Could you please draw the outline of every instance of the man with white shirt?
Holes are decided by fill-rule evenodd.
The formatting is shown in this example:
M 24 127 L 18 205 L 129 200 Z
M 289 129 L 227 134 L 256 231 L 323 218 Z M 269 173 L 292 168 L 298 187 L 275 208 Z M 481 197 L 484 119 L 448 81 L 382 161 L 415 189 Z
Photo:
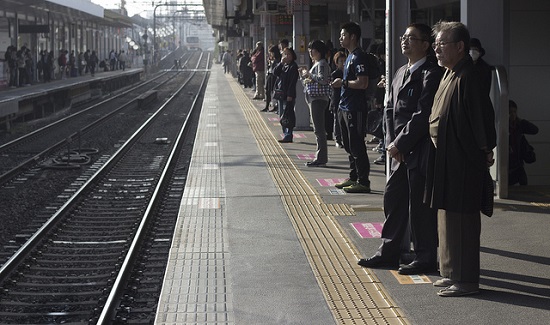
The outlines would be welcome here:
M 384 200 L 385 223 L 382 232 L 383 242 L 374 256 L 358 261 L 359 265 L 370 268 L 383 267 L 396 267 L 399 262 L 403 246 L 409 247 L 409 243 L 401 244 L 410 220 L 415 258 L 410 264 L 400 265 L 398 272 L 402 274 L 417 274 L 437 271 L 437 211 L 423 202 L 427 165 L 427 156 L 432 144 L 429 134 L 428 122 L 435 94 L 438 88 L 443 72 L 436 62 L 431 45 L 431 29 L 428 25 L 412 23 L 406 30 L 404 35 L 400 37 L 402 53 L 408 58 L 408 63 L 396 71 L 386 105 L 386 149 L 390 158 L 389 178 L 385 187 Z

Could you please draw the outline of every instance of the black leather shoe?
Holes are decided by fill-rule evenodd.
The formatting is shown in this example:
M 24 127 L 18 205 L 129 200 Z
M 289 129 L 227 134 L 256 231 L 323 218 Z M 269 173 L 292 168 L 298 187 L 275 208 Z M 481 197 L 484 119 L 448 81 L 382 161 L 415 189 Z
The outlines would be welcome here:
M 260 111 L 264 112 L 267 112 L 268 110 L 268 108 L 265 108 Z
M 398 273 L 404 275 L 412 275 L 419 274 L 432 273 L 437 271 L 437 264 L 433 263 L 429 263 L 417 261 L 414 261 L 409 264 L 403 265 L 398 269 Z
M 360 259 L 357 264 L 363 267 L 371 268 L 388 267 L 394 267 L 398 265 L 398 261 L 390 261 L 385 259 L 378 255 L 376 255 L 366 259 Z
M 325 167 L 326 165 L 326 163 L 322 163 L 318 161 L 308 161 L 310 162 L 306 162 L 305 165 L 307 167 Z
M 278 141 L 278 142 L 283 143 L 291 143 L 294 141 L 291 139 L 281 139 L 279 140 Z

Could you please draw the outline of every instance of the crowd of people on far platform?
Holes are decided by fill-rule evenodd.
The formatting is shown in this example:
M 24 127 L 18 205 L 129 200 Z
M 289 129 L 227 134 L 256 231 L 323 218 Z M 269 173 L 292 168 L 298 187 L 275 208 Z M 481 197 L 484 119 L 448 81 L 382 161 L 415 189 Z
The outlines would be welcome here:
M 4 53 L 4 63 L 6 67 L 8 86 L 12 88 L 27 86 L 37 82 L 48 82 L 52 80 L 82 76 L 89 73 L 93 77 L 96 71 L 100 70 L 104 71 L 125 70 L 129 63 L 128 56 L 123 49 L 119 52 L 111 51 L 106 59 L 100 60 L 96 51 L 91 50 L 81 51 L 77 53 L 73 50 L 69 52 L 63 49 L 59 50 L 57 54 L 53 51 L 41 50 L 36 58 L 28 47 L 24 45 L 18 50 L 15 46 L 9 45 Z
M 379 44 L 368 53 L 360 47 L 361 27 L 353 22 L 345 23 L 340 30 L 339 49 L 334 48 L 330 41 L 313 40 L 307 45 L 311 63 L 308 68 L 298 66 L 296 53 L 285 38 L 269 46 L 266 53 L 262 42 L 257 42 L 254 51 L 239 50 L 234 59 L 230 50 L 226 50 L 220 59 L 226 73 L 236 72 L 239 83 L 245 88 L 254 88 L 253 99 L 266 101 L 262 111 L 278 112 L 284 137 L 278 141 L 285 144 L 293 142 L 293 129 L 296 124 L 295 104 L 297 100 L 305 100 L 316 140 L 315 158 L 306 163 L 306 167 L 324 167 L 329 162 L 327 140 L 335 140 L 335 146 L 346 151 L 349 158 L 349 177 L 334 186 L 348 193 L 370 193 L 370 163 L 366 148 L 367 134 L 373 135 L 380 156 L 372 162 L 386 166 L 387 180 L 384 190 L 384 222 L 381 245 L 373 256 L 358 260 L 360 266 L 372 268 L 386 267 L 396 268 L 399 274 L 412 275 L 439 271 L 442 277 L 434 283 L 440 296 L 453 297 L 479 293 L 481 214 L 492 214 L 493 190 L 489 167 L 493 165 L 496 142 L 495 117 L 490 95 L 492 67 L 483 60 L 485 52 L 479 39 L 471 38 L 468 29 L 462 23 L 442 21 L 433 26 L 417 23 L 410 24 L 400 38 L 401 52 L 408 62 L 395 72 L 391 84 L 385 84 L 384 44 Z M 517 116 L 517 104 L 510 100 L 510 184 L 528 184 L 522 162 L 531 163 L 536 159 L 532 147 L 526 142 L 524 134 L 537 134 L 538 128 Z M 409 224 L 414 251 L 410 251 L 410 243 L 403 243 Z M 301 81 L 305 94 L 297 94 L 296 86 Z

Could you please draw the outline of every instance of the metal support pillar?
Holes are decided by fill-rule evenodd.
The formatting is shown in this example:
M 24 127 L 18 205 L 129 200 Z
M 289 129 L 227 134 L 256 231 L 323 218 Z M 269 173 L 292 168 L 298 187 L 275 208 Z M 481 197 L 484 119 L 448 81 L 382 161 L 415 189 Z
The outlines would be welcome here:
M 307 48 L 310 36 L 310 9 L 309 4 L 304 4 L 305 0 L 294 0 L 293 21 L 293 39 L 294 49 L 297 55 L 297 63 L 299 67 L 303 67 L 309 69 L 310 60 Z M 309 108 L 303 97 L 303 86 L 301 82 L 298 82 L 296 87 L 297 97 L 295 107 L 296 123 L 295 130 L 311 130 Z
M 386 0 L 386 56 L 386 78 L 387 92 L 392 83 L 393 76 L 396 70 L 407 62 L 407 59 L 401 54 L 401 44 L 398 35 L 403 35 L 410 21 L 410 1 Z M 411 250 L 411 233 L 410 222 L 403 236 L 401 250 L 407 252 Z M 388 155 L 386 160 L 388 164 L 390 160 Z

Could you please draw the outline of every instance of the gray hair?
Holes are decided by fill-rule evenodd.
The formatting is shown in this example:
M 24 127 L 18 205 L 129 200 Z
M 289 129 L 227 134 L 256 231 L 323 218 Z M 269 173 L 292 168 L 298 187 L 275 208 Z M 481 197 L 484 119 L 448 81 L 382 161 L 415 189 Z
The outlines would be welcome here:
M 434 38 L 441 32 L 449 33 L 451 35 L 454 42 L 458 42 L 462 41 L 464 44 L 464 49 L 465 53 L 469 53 L 470 43 L 470 35 L 468 30 L 464 24 L 460 22 L 454 22 L 440 21 L 434 25 L 433 30 L 433 34 Z

